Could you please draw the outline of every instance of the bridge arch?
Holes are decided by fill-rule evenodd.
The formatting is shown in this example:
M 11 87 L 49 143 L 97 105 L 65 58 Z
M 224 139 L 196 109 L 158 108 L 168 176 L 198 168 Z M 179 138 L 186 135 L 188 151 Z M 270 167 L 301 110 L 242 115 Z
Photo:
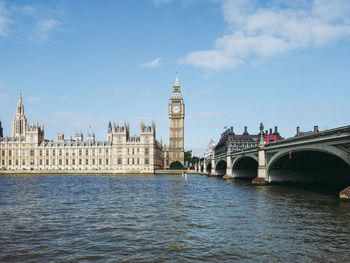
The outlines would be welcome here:
M 247 178 L 251 179 L 257 177 L 258 164 L 258 160 L 256 156 L 252 155 L 244 155 L 246 156 L 239 157 L 234 160 L 232 164 L 232 176 L 235 178 Z
M 210 174 L 211 173 L 212 167 L 211 163 L 208 163 L 206 166 L 206 173 Z
M 226 173 L 227 166 L 227 162 L 225 160 L 221 160 L 217 162 L 215 168 L 215 175 L 220 176 L 224 176 Z
M 269 161 L 267 167 L 267 180 L 271 182 L 292 182 L 323 183 L 348 184 L 350 183 L 350 161 L 346 153 L 335 147 L 330 146 L 319 148 L 315 147 L 299 148 L 292 151 L 285 150 L 274 155 Z

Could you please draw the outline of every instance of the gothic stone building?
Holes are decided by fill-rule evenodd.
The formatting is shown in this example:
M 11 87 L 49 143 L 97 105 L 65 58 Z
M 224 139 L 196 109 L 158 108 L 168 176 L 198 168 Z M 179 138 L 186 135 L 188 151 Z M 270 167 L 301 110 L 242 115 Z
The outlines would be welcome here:
M 164 146 L 156 138 L 156 127 L 154 122 L 148 127 L 142 122 L 140 123 L 140 137 L 130 136 L 129 124 L 120 125 L 110 122 L 108 126 L 107 141 L 96 141 L 94 134 L 88 134 L 87 140 L 83 140 L 83 134 L 76 134 L 74 139 L 65 139 L 63 134 L 58 134 L 56 141 L 44 139 L 44 126 L 37 123 L 29 124 L 24 112 L 22 97 L 20 92 L 16 113 L 13 120 L 11 137 L 4 137 L 0 121 L 0 168 L 12 171 L 32 170 L 37 171 L 78 171 L 87 172 L 102 171 L 120 173 L 152 173 L 156 170 L 169 167 L 172 160 L 179 160 L 183 162 L 183 128 L 184 108 L 179 85 L 176 77 L 172 98 L 176 96 L 175 100 L 171 99 L 170 128 L 170 147 Z

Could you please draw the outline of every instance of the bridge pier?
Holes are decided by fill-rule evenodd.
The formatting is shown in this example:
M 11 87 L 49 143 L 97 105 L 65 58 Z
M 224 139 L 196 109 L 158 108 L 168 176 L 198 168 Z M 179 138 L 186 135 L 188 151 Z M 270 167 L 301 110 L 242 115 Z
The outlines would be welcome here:
M 209 174 L 209 176 L 213 177 L 214 175 L 215 177 L 215 161 L 213 158 L 211 161 L 211 170 Z
M 341 191 L 339 195 L 339 197 L 341 200 L 345 200 L 350 201 L 350 186 L 348 186 L 348 187 Z
M 232 171 L 232 163 L 231 156 L 229 155 L 227 155 L 226 163 L 227 165 L 226 169 L 226 173 L 223 177 L 224 179 L 233 178 Z
M 257 184 L 262 185 L 266 184 L 266 155 L 265 148 L 264 143 L 265 145 L 263 134 L 264 130 L 263 132 L 264 127 L 262 123 L 260 125 L 260 142 L 258 146 L 258 166 L 257 177 L 252 180 L 252 184 Z

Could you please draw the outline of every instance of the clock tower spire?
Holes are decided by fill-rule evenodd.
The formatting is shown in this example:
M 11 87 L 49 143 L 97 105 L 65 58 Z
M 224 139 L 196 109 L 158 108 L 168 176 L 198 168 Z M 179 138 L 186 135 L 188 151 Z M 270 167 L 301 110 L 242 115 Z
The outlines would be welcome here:
M 178 73 L 176 70 L 176 78 L 174 83 L 172 95 L 171 94 L 169 105 L 169 119 L 170 123 L 169 136 L 169 158 L 170 164 L 178 160 L 184 166 L 184 127 L 185 107 L 178 78 Z

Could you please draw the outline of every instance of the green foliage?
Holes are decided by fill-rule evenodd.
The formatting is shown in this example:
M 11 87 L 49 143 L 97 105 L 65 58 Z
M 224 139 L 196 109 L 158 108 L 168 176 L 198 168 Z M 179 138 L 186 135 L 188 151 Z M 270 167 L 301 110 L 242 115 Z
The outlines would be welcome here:
M 199 158 L 195 156 L 193 156 L 191 160 L 191 162 L 194 166 L 195 165 L 199 163 Z
M 188 161 L 190 162 L 191 160 L 192 151 L 188 151 L 184 152 L 184 160 L 185 162 Z
M 170 169 L 174 169 L 176 170 L 180 169 L 184 169 L 184 167 L 181 162 L 177 161 L 175 161 L 170 164 Z

